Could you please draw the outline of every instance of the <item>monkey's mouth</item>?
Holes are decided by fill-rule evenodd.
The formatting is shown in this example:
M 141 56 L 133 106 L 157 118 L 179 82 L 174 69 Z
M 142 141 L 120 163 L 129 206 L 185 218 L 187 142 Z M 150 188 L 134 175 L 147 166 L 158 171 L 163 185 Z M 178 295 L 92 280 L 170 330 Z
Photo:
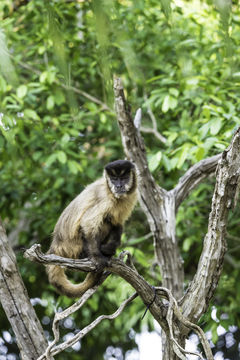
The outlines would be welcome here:
M 125 188 L 117 188 L 116 191 L 117 194 L 122 195 L 120 194 L 125 194 L 126 192 Z

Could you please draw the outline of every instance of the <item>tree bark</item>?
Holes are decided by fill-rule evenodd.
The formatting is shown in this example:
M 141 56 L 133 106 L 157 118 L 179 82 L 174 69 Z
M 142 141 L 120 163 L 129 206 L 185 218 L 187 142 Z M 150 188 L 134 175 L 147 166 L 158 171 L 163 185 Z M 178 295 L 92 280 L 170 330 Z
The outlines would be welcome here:
M 43 333 L 42 327 L 28 296 L 26 288 L 18 271 L 14 252 L 10 246 L 4 229 L 0 219 L 0 300 L 10 323 L 15 334 L 21 357 L 24 360 L 36 360 L 47 346 L 47 341 Z
M 201 315 L 206 311 L 218 283 L 222 268 L 223 258 L 226 250 L 225 233 L 228 212 L 233 198 L 238 196 L 240 160 L 240 130 L 234 135 L 231 146 L 223 153 L 201 161 L 190 168 L 182 178 L 174 189 L 168 191 L 156 184 L 148 168 L 144 142 L 140 134 L 141 122 L 138 111 L 137 121 L 133 121 L 130 111 L 125 99 L 123 88 L 120 79 L 116 78 L 114 82 L 115 106 L 124 149 L 127 158 L 134 162 L 138 170 L 139 180 L 139 201 L 147 217 L 154 239 L 155 252 L 162 278 L 163 286 L 171 290 L 175 298 L 179 300 L 183 308 L 183 315 L 189 320 L 196 323 Z M 212 203 L 212 209 L 209 219 L 208 233 L 205 238 L 202 254 L 199 263 L 197 272 L 186 293 L 183 298 L 184 273 L 182 261 L 178 244 L 175 233 L 175 219 L 176 213 L 181 203 L 198 184 L 216 169 L 218 164 L 217 180 Z M 173 347 L 173 343 L 169 339 L 169 333 L 163 341 L 163 360 L 173 360 L 180 359 Z M 180 326 L 179 330 L 174 335 L 179 344 L 183 344 L 189 330 Z

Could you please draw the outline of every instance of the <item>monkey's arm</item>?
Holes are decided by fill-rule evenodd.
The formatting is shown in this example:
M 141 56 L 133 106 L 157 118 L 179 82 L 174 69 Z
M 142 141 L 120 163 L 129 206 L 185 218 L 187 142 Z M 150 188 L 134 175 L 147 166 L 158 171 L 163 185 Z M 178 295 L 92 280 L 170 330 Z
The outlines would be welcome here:
M 117 247 L 119 247 L 121 239 L 123 228 L 121 225 L 112 225 L 111 229 L 108 235 L 101 244 L 100 246 L 100 250 L 102 254 L 108 257 L 110 257 L 114 255 L 116 251 Z

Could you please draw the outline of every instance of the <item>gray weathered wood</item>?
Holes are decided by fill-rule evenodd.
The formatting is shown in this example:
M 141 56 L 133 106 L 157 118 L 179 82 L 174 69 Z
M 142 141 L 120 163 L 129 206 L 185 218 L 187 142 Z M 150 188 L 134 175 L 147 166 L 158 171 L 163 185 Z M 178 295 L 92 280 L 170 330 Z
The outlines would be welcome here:
M 163 286 L 171 290 L 176 299 L 180 299 L 184 310 L 183 314 L 189 320 L 196 322 L 206 310 L 218 283 L 222 268 L 223 257 L 226 249 L 225 238 L 225 231 L 230 203 L 237 198 L 238 193 L 239 181 L 240 156 L 239 131 L 234 135 L 231 145 L 223 153 L 201 161 L 190 168 L 180 180 L 175 188 L 168 191 L 156 184 L 148 168 L 145 146 L 139 130 L 134 125 L 130 111 L 125 99 L 123 88 L 120 79 L 116 78 L 114 82 L 115 104 L 118 122 L 121 133 L 124 150 L 127 157 L 134 162 L 138 170 L 139 201 L 147 217 L 154 239 L 154 245 L 156 257 L 162 277 Z M 209 218 L 208 232 L 205 238 L 203 249 L 197 272 L 186 293 L 183 297 L 184 274 L 183 266 L 175 230 L 175 216 L 180 204 L 197 185 L 216 170 L 219 161 L 217 179 L 212 204 L 212 211 Z M 178 358 L 169 339 L 169 335 L 164 344 L 163 360 L 174 360 Z M 180 327 L 177 336 L 179 342 L 183 343 L 188 330 Z
M 43 351 L 47 346 L 47 341 L 43 334 L 43 330 L 34 310 L 21 277 L 18 271 L 14 252 L 10 246 L 4 229 L 0 219 L 0 301 L 15 334 L 21 357 L 24 360 L 36 360 L 37 357 L 41 355 Z

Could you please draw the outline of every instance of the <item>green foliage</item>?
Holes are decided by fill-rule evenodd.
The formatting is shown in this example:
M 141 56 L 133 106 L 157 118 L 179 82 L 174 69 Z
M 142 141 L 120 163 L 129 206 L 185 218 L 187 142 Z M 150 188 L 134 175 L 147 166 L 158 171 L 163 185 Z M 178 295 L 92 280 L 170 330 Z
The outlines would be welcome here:
M 191 164 L 223 150 L 229 143 L 233 132 L 240 124 L 238 115 L 240 107 L 239 93 L 240 77 L 239 65 L 240 17 L 239 7 L 233 2 L 232 10 L 228 1 L 202 2 L 197 0 L 172 2 L 164 0 L 115 1 L 111 0 L 77 1 L 41 1 L 19 2 L 15 8 L 10 0 L 2 0 L 0 6 L 0 139 L 0 213 L 9 234 L 23 221 L 24 225 L 13 244 L 17 250 L 38 241 L 47 250 L 54 225 L 64 206 L 90 182 L 100 176 L 105 163 L 124 156 L 113 108 L 112 78 L 114 74 L 121 76 L 133 113 L 141 106 L 143 113 L 143 127 L 152 127 L 149 107 L 156 118 L 158 131 L 168 140 L 164 145 L 152 134 L 144 134 L 150 170 L 163 187 L 170 190 Z M 190 281 L 196 269 L 206 227 L 214 181 L 212 180 L 200 185 L 183 204 L 177 215 L 177 234 L 185 263 L 186 281 Z M 111 326 L 106 320 L 88 337 L 84 339 L 79 353 L 64 353 L 64 359 L 95 359 L 92 349 L 97 347 L 100 360 L 109 345 L 122 347 L 124 353 L 135 345 L 129 330 L 140 331 L 143 324 L 153 328 L 150 315 L 140 320 L 145 306 L 137 299 Z M 219 311 L 228 314 L 228 319 L 219 320 L 226 328 L 230 325 L 239 325 L 239 248 L 236 244 L 238 220 L 236 215 L 229 218 L 229 257 L 224 269 L 224 275 L 219 286 L 215 305 Z M 154 250 L 146 219 L 138 207 L 126 228 L 122 246 L 133 254 L 139 271 L 151 283 L 157 285 L 161 279 L 159 272 L 154 266 Z M 18 253 L 19 267 L 31 297 L 44 299 L 43 303 L 36 305 L 36 310 L 46 330 L 50 331 L 50 320 L 56 308 L 68 306 L 72 302 L 64 297 L 58 298 L 49 285 L 43 267 L 28 262 Z M 74 315 L 74 328 L 84 326 L 101 313 L 111 313 L 132 291 L 124 281 L 111 277 L 80 313 Z M 208 312 L 208 325 L 216 336 L 217 326 Z M 6 319 L 1 316 L 2 329 L 8 329 Z M 63 335 L 70 331 L 62 324 Z

